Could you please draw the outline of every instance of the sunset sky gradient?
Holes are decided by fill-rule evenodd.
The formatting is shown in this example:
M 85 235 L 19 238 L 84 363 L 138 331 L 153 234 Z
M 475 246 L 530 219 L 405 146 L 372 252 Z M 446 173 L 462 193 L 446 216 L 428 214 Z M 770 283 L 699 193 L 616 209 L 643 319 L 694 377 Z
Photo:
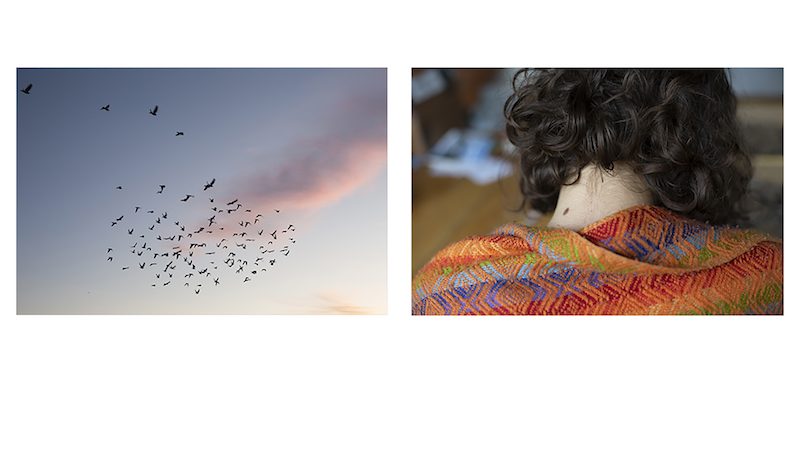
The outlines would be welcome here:
M 22 314 L 265 314 L 386 313 L 387 180 L 386 169 L 386 69 L 18 69 L 18 90 L 33 82 L 30 95 L 18 93 L 17 313 Z M 122 252 L 129 241 L 109 222 L 123 214 L 135 221 L 134 206 L 168 212 L 186 223 L 201 224 L 209 215 L 198 203 L 177 201 L 190 192 L 203 201 L 202 184 L 216 177 L 213 196 L 225 200 L 237 198 L 253 211 L 282 211 L 267 217 L 277 229 L 293 223 L 297 242 L 288 257 L 279 258 L 274 270 L 255 278 L 252 283 L 230 282 L 203 290 L 200 296 L 178 285 L 153 288 L 143 274 L 105 261 L 108 246 Z M 157 118 L 147 113 L 154 105 L 160 105 Z M 164 195 L 154 194 L 160 184 L 168 185 Z M 110 103 L 109 113 L 99 108 Z

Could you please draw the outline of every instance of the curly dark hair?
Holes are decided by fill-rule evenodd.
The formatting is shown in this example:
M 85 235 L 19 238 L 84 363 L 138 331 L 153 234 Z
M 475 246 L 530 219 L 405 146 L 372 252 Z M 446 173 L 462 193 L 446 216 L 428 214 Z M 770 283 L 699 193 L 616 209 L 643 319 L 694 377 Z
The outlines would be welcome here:
M 552 211 L 555 207 L 561 186 L 577 182 L 582 168 L 591 163 L 610 171 L 615 163 L 627 162 L 636 173 L 642 176 L 656 203 L 685 216 L 713 223 L 725 223 L 740 217 L 740 203 L 752 174 L 751 160 L 741 144 L 736 117 L 736 99 L 731 89 L 725 70 L 665 69 L 523 69 L 516 73 L 513 82 L 514 92 L 505 103 L 506 130 L 509 139 L 519 150 L 522 173 L 520 184 L 527 205 L 541 211 Z

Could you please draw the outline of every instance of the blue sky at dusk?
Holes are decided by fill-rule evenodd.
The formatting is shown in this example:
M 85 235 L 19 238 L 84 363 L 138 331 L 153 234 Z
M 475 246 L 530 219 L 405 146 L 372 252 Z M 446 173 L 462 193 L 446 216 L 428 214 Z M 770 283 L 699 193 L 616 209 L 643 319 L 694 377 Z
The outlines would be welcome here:
M 386 69 L 18 69 L 18 90 L 34 84 L 29 95 L 18 91 L 17 151 L 18 207 L 17 214 L 17 309 L 19 314 L 245 314 L 386 313 Z M 223 264 L 222 240 L 243 259 L 245 251 L 233 243 L 249 245 L 249 266 L 239 273 Z M 207 245 L 194 251 L 195 270 L 182 260 L 190 243 Z M 204 226 L 213 215 L 217 219 L 210 229 L 187 238 L 188 232 Z M 145 255 L 131 254 L 131 244 L 146 245 Z M 211 264 L 218 268 L 211 277 L 196 273 Z M 154 239 L 183 233 L 183 242 Z M 266 236 L 275 230 L 280 237 L 268 245 Z M 252 268 L 259 272 L 247 282 L 241 282 Z M 230 234 L 247 230 L 250 241 Z M 235 208 L 237 203 L 243 205 L 232 213 L 211 210 Z M 162 273 L 170 258 L 177 267 Z M 169 217 L 156 225 L 155 219 L 166 211 Z M 173 274 L 172 283 L 163 287 L 168 272 Z M 214 186 L 204 192 L 203 186 L 214 178 Z M 109 225 L 121 215 L 125 217 L 115 227 Z M 174 246 L 183 252 L 173 259 Z M 157 104 L 157 116 L 147 114 Z M 170 257 L 152 255 L 170 251 Z M 254 266 L 255 256 L 265 258 Z M 278 251 L 288 246 L 288 256 Z M 251 222 L 246 229 L 238 223 Z

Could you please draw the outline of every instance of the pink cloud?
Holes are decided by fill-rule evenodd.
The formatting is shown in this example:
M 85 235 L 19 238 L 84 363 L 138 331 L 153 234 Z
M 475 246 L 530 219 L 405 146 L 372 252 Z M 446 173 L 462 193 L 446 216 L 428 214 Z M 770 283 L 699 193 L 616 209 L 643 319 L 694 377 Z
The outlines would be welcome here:
M 320 108 L 309 115 L 308 132 L 274 153 L 267 159 L 253 158 L 252 163 L 256 170 L 252 175 L 244 179 L 241 191 L 248 201 L 269 208 L 293 208 L 313 209 L 333 203 L 347 196 L 375 178 L 386 167 L 386 126 L 387 118 L 385 81 L 373 85 L 360 85 L 356 88 L 338 92 L 338 98 L 332 103 L 316 105 Z
M 270 207 L 315 208 L 335 202 L 348 195 L 376 177 L 386 165 L 386 139 L 366 138 L 343 139 L 337 138 L 307 140 L 299 142 L 284 161 L 261 174 L 250 177 L 245 184 L 248 200 Z

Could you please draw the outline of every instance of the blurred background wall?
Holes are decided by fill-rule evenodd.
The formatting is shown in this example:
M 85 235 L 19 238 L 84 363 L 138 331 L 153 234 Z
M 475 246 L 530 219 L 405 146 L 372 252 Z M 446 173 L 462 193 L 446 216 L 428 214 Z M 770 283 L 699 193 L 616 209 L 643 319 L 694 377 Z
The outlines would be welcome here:
M 485 234 L 502 224 L 514 221 L 532 225 L 545 225 L 550 218 L 538 212 L 520 209 L 522 199 L 518 187 L 519 174 L 513 149 L 507 141 L 504 129 L 503 106 L 511 91 L 511 80 L 517 69 L 469 68 L 419 68 L 412 71 L 412 271 L 416 272 L 440 249 L 452 242 L 474 234 Z M 738 111 L 743 139 L 752 153 L 755 172 L 747 202 L 751 212 L 747 220 L 737 225 L 752 227 L 779 237 L 783 234 L 783 70 L 778 68 L 729 68 L 732 87 L 738 98 Z

